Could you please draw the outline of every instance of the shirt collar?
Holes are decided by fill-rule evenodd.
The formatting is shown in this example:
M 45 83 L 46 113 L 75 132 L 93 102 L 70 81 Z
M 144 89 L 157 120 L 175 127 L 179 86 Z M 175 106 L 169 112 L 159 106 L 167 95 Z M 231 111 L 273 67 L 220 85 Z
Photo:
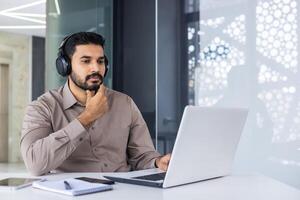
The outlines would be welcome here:
M 64 110 L 68 109 L 69 108 L 75 104 L 77 103 L 77 101 L 73 94 L 72 93 L 69 87 L 68 80 L 67 80 L 64 86 L 63 91 L 63 104 Z

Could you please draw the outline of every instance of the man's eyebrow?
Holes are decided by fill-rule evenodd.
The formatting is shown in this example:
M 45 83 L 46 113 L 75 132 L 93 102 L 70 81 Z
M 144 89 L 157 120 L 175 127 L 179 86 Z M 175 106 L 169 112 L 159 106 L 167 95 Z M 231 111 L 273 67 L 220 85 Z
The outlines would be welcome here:
M 90 59 L 92 57 L 90 56 L 83 56 L 79 58 L 81 59 L 85 58 L 86 59 Z

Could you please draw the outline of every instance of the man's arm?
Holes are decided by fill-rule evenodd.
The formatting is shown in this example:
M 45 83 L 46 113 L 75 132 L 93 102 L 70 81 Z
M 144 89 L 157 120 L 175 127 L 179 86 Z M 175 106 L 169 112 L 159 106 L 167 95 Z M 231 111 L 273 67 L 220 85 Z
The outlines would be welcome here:
M 160 157 L 160 154 L 155 150 L 149 131 L 145 122 L 139 110 L 136 105 L 131 98 L 129 98 L 131 109 L 131 118 L 132 124 L 131 124 L 129 136 L 127 149 L 128 157 L 128 163 L 132 166 L 134 170 L 138 170 L 142 169 L 153 168 L 155 167 L 155 162 L 156 158 Z
M 51 117 L 49 111 L 45 106 L 38 102 L 34 102 L 27 107 L 27 109 L 23 123 L 22 133 L 20 145 L 21 145 L 21 151 L 25 164 L 27 168 L 32 174 L 37 175 L 41 175 L 55 169 L 62 164 L 79 145 L 80 145 L 87 135 L 87 131 L 81 124 L 78 119 L 75 119 L 63 128 L 55 132 L 53 132 L 52 126 L 50 121 Z
M 89 91 L 86 91 L 87 95 L 85 110 L 75 119 L 72 121 L 65 127 L 55 132 L 52 129 L 51 120 L 52 115 L 46 105 L 39 102 L 32 103 L 27 109 L 23 124 L 21 140 L 21 152 L 26 166 L 31 173 L 37 175 L 44 174 L 55 169 L 63 163 L 70 155 L 82 142 L 88 135 L 87 130 L 91 123 L 102 116 L 108 109 L 107 99 L 105 95 L 105 88 L 102 84 L 99 91 L 95 94 Z

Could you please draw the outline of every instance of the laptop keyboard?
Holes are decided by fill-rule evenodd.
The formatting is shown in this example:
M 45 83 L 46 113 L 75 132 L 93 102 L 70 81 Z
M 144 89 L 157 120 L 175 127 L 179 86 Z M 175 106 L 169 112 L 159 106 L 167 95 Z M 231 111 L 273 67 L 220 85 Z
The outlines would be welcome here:
M 139 179 L 148 180 L 153 181 L 164 180 L 166 173 L 167 172 L 162 172 L 164 173 L 160 173 L 148 175 L 142 176 L 134 177 L 132 178 Z

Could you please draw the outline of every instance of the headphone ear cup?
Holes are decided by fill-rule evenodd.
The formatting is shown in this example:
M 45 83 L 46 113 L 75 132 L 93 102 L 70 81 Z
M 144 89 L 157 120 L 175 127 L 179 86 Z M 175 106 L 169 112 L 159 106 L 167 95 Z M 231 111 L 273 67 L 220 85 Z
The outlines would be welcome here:
M 66 60 L 64 56 L 60 55 L 62 56 L 58 56 L 56 60 L 56 67 L 57 71 L 60 75 L 65 77 L 66 76 L 70 74 L 71 72 L 71 67 L 70 63 Z
M 105 65 L 105 69 L 104 78 L 107 74 L 109 69 L 108 63 L 108 60 L 105 54 L 104 59 Z
M 106 77 L 106 76 L 108 72 L 108 66 L 106 64 L 105 69 L 104 77 Z

